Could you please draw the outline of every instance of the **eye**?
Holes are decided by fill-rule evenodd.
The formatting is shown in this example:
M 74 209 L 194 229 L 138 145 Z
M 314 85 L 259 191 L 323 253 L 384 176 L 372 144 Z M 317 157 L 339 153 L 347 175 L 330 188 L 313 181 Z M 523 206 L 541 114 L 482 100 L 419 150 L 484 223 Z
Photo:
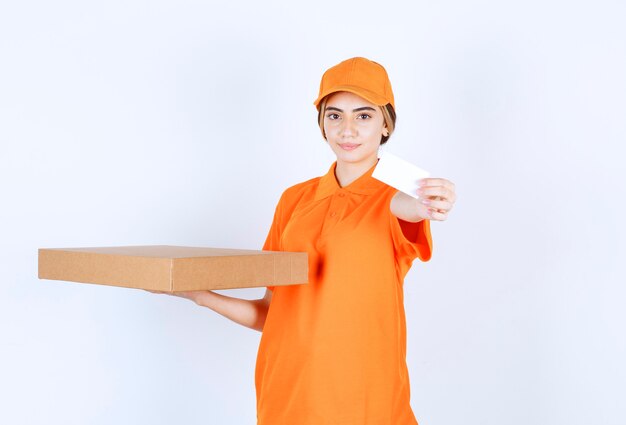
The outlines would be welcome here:
M 363 113 L 358 116 L 358 119 L 366 119 L 364 120 L 371 118 L 371 115 L 370 115 L 366 113 Z
M 339 115 L 335 113 L 329 113 L 327 116 L 327 118 L 331 120 L 335 120 L 339 118 Z

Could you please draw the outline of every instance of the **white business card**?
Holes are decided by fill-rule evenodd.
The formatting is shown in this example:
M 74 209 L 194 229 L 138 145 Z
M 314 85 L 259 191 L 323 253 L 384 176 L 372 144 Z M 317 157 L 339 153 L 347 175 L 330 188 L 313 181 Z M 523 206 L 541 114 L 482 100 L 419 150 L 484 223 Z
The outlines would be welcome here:
M 416 192 L 419 188 L 419 180 L 430 176 L 429 172 L 418 167 L 386 151 L 381 151 L 379 155 L 379 160 L 372 175 L 375 178 L 393 187 L 414 198 L 420 199 Z

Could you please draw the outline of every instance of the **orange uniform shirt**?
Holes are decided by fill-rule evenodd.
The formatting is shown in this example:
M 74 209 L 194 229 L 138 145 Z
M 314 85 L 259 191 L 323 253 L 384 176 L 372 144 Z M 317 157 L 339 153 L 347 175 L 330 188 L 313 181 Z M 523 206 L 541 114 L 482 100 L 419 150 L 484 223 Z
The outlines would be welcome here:
M 432 245 L 429 220 L 411 224 L 400 220 L 390 212 L 390 202 L 397 190 L 371 177 L 374 167 L 343 189 L 335 180 L 335 162 L 326 175 L 295 185 L 284 192 L 278 204 L 270 231 L 264 246 L 264 250 L 308 252 L 309 258 L 309 284 L 272 287 L 273 295 L 259 345 L 255 374 L 258 425 L 417 425 L 410 404 L 410 391 L 406 357 L 406 328 L 403 295 L 403 280 L 415 257 L 427 262 L 431 258 Z

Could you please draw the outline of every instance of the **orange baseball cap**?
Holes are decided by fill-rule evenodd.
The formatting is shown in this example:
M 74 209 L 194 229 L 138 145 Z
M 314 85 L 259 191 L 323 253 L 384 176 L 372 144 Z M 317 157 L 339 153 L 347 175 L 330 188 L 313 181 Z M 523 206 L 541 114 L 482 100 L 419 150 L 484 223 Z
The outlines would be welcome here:
M 319 95 L 314 104 L 318 110 L 320 103 L 324 97 L 332 93 L 343 91 L 351 92 L 360 96 L 372 103 L 381 106 L 383 106 L 389 103 L 395 108 L 394 98 L 389 78 L 386 71 L 383 66 L 375 62 L 362 57 L 355 57 L 341 62 L 330 68 L 323 74 L 320 86 Z

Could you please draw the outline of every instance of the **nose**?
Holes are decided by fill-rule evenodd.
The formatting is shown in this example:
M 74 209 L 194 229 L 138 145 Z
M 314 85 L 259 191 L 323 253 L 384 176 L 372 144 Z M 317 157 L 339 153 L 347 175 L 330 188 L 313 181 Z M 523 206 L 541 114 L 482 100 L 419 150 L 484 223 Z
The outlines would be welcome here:
M 353 120 L 345 120 L 342 124 L 340 133 L 342 137 L 352 137 L 356 136 L 356 129 L 355 124 L 351 121 Z

